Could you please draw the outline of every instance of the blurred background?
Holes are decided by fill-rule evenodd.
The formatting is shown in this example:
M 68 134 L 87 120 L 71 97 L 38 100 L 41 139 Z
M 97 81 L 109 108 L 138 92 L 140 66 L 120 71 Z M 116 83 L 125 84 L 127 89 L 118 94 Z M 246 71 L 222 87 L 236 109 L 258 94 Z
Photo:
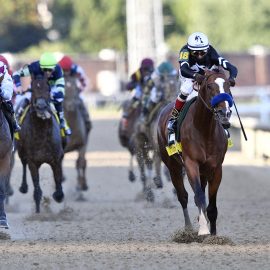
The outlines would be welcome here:
M 179 49 L 186 43 L 187 38 L 192 32 L 199 31 L 204 32 L 218 52 L 238 67 L 239 73 L 237 80 L 237 86 L 232 90 L 240 113 L 244 120 L 245 127 L 255 133 L 251 135 L 253 142 L 258 136 L 258 131 L 263 132 L 268 136 L 269 129 L 270 105 L 270 2 L 266 0 L 222 0 L 218 1 L 212 0 L 74 0 L 18 0 L 8 1 L 0 0 L 1 7 L 0 22 L 2 26 L 0 30 L 0 53 L 6 55 L 14 70 L 39 58 L 41 53 L 45 51 L 55 52 L 59 59 L 64 54 L 70 55 L 74 61 L 84 68 L 88 76 L 90 83 L 85 95 L 87 100 L 92 107 L 104 106 L 110 104 L 120 104 L 126 97 L 125 85 L 130 74 L 137 69 L 142 58 L 151 56 L 155 61 L 156 65 L 167 58 L 178 68 L 177 58 Z M 252 156 L 261 155 L 260 151 L 268 153 L 266 139 L 265 144 L 260 143 L 263 150 L 257 148 L 252 152 Z M 235 127 L 238 122 L 235 118 Z

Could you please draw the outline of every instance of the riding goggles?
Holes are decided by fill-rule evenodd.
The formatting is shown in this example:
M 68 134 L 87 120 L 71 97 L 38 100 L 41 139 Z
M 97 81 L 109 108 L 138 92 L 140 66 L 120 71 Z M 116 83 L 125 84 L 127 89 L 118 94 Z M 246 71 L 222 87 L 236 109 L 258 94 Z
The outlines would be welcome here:
M 47 68 L 43 68 L 42 71 L 45 72 L 51 72 L 55 69 Z
M 204 56 L 206 55 L 208 50 L 202 50 L 198 51 L 192 51 L 190 52 L 192 56 L 198 57 L 199 56 L 203 57 Z

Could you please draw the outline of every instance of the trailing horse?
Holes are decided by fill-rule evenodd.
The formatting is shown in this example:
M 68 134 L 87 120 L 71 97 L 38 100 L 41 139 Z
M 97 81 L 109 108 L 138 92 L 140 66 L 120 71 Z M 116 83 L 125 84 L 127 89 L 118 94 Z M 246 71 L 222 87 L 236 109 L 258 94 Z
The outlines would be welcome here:
M 157 138 L 157 126 L 159 113 L 166 104 L 175 98 L 176 94 L 177 85 L 177 81 L 176 76 L 167 76 L 163 76 L 159 83 L 155 86 L 158 94 L 161 98 L 160 102 L 154 107 L 150 113 L 147 119 L 137 121 L 134 130 L 134 137 L 135 151 L 140 172 L 142 183 L 143 181 L 143 190 L 145 194 L 146 199 L 150 201 L 154 201 L 154 194 L 151 187 L 153 180 L 157 188 L 162 188 L 163 184 L 161 174 L 161 158 L 160 156 Z M 146 96 L 146 100 L 150 99 Z
M 64 194 L 62 190 L 62 182 L 63 178 L 62 167 L 62 162 L 64 154 L 60 129 L 59 124 L 51 108 L 50 97 L 50 87 L 47 78 L 38 76 L 37 78 L 32 77 L 31 84 L 31 88 L 32 94 L 29 108 L 26 112 L 21 126 L 21 130 L 19 133 L 19 138 L 16 143 L 19 156 L 23 166 L 23 177 L 20 189 L 21 193 L 27 193 L 28 189 L 26 175 L 26 166 L 28 165 L 31 174 L 34 187 L 34 197 L 37 214 L 40 212 L 40 204 L 42 196 L 42 192 L 39 181 L 39 169 L 42 164 L 47 163 L 52 168 L 56 189 L 53 195 L 54 201 L 61 202 L 64 198 Z
M 0 228 L 4 228 L 8 229 L 9 227 L 6 216 L 4 204 L 5 204 L 5 200 L 8 192 L 9 179 L 11 168 L 12 142 L 12 134 L 13 130 L 10 130 L 10 127 L 8 122 L 6 119 L 2 110 L 2 102 L 0 99 Z
M 183 175 L 183 171 L 185 170 L 190 184 L 195 195 L 195 203 L 199 211 L 199 235 L 212 234 L 216 234 L 216 225 L 217 213 L 216 199 L 218 190 L 222 177 L 222 165 L 227 149 L 228 139 L 224 127 L 228 129 L 230 125 L 229 120 L 231 113 L 230 107 L 233 103 L 230 93 L 230 85 L 223 70 L 215 71 L 205 70 L 205 79 L 200 86 L 198 92 L 198 96 L 195 102 L 191 104 L 188 112 L 181 125 L 177 134 L 181 141 L 182 151 L 178 147 L 178 152 L 170 157 L 166 151 L 167 139 L 167 123 L 174 103 L 171 103 L 162 110 L 159 120 L 158 129 L 158 139 L 161 156 L 163 161 L 169 170 L 173 184 L 177 192 L 178 199 L 183 209 L 186 229 L 192 228 L 187 207 L 188 199 L 188 194 L 184 186 Z M 205 189 L 208 183 L 209 204 L 206 208 L 206 202 Z M 207 222 L 207 217 L 210 222 L 210 233 Z
M 118 129 L 118 135 L 120 143 L 123 147 L 127 148 L 130 154 L 129 171 L 129 179 L 131 182 L 135 181 L 135 177 L 134 170 L 133 161 L 135 153 L 134 136 L 134 130 L 135 124 L 139 117 L 140 116 L 141 106 L 139 106 L 130 112 L 126 112 L 129 110 L 130 106 L 130 100 L 125 100 L 122 105 L 123 111 L 129 114 L 128 122 L 127 123 L 125 127 L 121 118 Z

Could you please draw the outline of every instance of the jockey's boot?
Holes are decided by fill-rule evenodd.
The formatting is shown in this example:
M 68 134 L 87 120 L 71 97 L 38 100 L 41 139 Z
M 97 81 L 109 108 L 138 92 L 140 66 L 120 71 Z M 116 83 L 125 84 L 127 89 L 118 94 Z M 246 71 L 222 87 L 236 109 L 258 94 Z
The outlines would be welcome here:
M 174 144 L 175 144 L 175 135 L 176 131 L 177 121 L 179 114 L 180 111 L 179 111 L 174 107 L 171 113 L 171 115 L 168 121 L 167 127 L 168 133 L 168 145 L 170 146 Z
M 5 101 L 4 104 L 5 109 L 4 112 L 5 115 L 8 120 L 12 125 L 14 132 L 17 132 L 21 130 L 21 128 L 17 121 L 16 116 L 14 111 L 12 102 L 10 101 Z
M 92 129 L 92 125 L 89 114 L 88 110 L 87 110 L 85 105 L 84 104 L 82 99 L 80 97 L 79 109 L 82 115 L 84 120 L 87 133 Z
M 67 136 L 71 135 L 71 130 L 67 124 L 67 123 L 64 117 L 64 113 L 63 111 L 61 112 L 57 112 L 57 114 L 59 118 L 60 125 L 60 129 L 64 129 L 65 133 L 66 136 L 67 134 Z

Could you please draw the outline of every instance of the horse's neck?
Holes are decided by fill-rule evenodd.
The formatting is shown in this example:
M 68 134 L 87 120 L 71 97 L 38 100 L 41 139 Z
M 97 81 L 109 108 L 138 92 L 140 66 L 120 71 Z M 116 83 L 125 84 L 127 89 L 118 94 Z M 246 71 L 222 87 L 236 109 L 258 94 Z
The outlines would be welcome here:
M 39 133 L 43 133 L 43 134 L 47 133 L 47 132 L 53 125 L 52 117 L 48 119 L 43 120 L 37 116 L 35 111 L 31 110 L 30 113 L 30 121 L 31 121 L 34 128 L 31 128 L 37 131 Z M 35 128 L 36 127 L 38 128 Z
M 206 106 L 200 98 L 198 97 L 195 103 L 194 104 L 194 111 L 195 109 L 194 115 L 193 124 L 196 129 L 200 131 L 200 132 L 208 137 L 212 135 L 210 134 L 213 134 L 217 124 L 216 120 L 214 119 L 214 115 L 212 111 L 207 107 Z

